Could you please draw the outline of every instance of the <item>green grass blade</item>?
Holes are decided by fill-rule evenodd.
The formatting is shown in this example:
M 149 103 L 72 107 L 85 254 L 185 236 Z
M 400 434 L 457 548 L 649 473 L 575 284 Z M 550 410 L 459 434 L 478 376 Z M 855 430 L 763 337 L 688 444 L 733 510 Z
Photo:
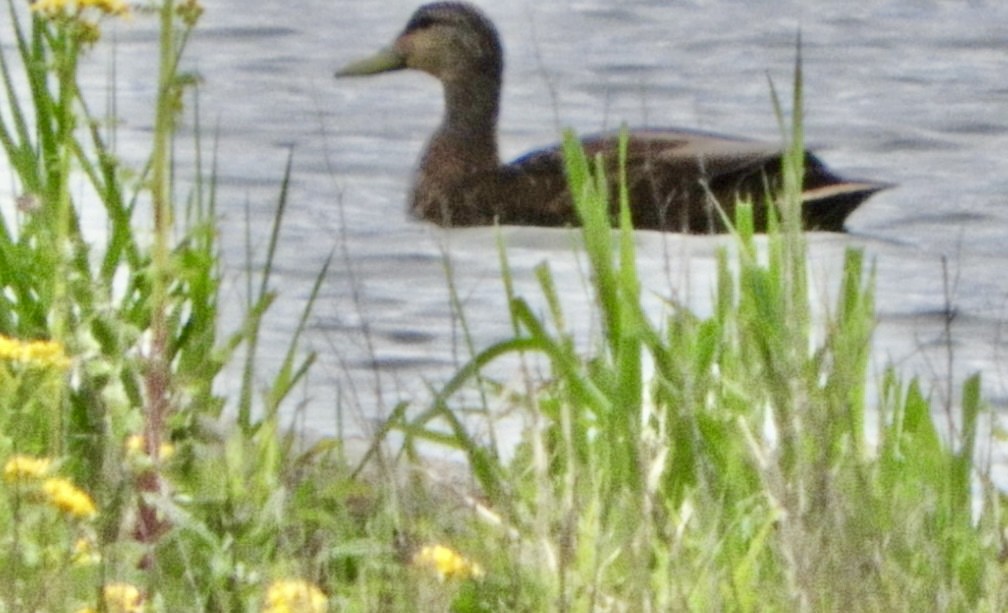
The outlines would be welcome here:
M 282 401 L 307 372 L 309 367 L 316 357 L 314 353 L 309 355 L 295 371 L 294 367 L 299 349 L 299 342 L 306 328 L 316 300 L 327 275 L 335 252 L 330 252 L 316 278 L 312 288 L 303 308 L 297 326 L 288 343 L 288 347 L 280 369 L 276 375 L 271 386 L 266 408 L 266 415 L 271 417 L 276 415 Z
M 271 293 L 269 288 L 282 223 L 288 202 L 290 182 L 292 174 L 293 149 L 288 155 L 280 191 L 275 211 L 258 290 L 254 297 L 250 295 L 251 302 L 259 307 L 249 312 L 245 329 L 247 347 L 245 365 L 243 370 L 241 388 L 238 404 L 238 423 L 241 428 L 246 429 L 251 427 L 252 391 L 255 379 L 255 366 L 262 315 L 271 300 L 266 299 Z

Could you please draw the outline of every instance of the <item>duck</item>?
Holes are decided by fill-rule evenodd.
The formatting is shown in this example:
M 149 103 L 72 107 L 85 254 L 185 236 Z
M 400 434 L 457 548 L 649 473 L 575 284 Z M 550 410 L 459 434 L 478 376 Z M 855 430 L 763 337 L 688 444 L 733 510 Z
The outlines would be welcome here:
M 420 157 L 414 177 L 409 210 L 416 217 L 447 228 L 485 225 L 576 226 L 580 223 L 567 185 L 562 146 L 555 145 L 530 152 L 504 165 L 499 158 L 497 130 L 504 67 L 502 42 L 493 23 L 479 8 L 464 2 L 436 2 L 419 6 L 393 42 L 372 55 L 345 65 L 335 73 L 337 78 L 367 76 L 406 69 L 422 71 L 441 81 L 444 99 L 443 118 Z M 625 177 L 633 228 L 699 234 L 724 232 L 730 227 L 737 199 L 753 201 L 753 223 L 757 232 L 765 232 L 773 200 L 767 190 L 780 190 L 783 147 L 754 140 L 683 129 L 644 129 L 627 131 Z M 889 186 L 878 182 L 845 180 L 827 168 L 815 154 L 805 151 L 802 193 L 802 225 L 806 230 L 842 232 L 847 217 L 871 195 Z M 589 135 L 580 140 L 588 157 L 602 156 L 608 177 L 617 176 L 619 131 Z M 611 181 L 611 221 L 618 224 L 618 186 Z

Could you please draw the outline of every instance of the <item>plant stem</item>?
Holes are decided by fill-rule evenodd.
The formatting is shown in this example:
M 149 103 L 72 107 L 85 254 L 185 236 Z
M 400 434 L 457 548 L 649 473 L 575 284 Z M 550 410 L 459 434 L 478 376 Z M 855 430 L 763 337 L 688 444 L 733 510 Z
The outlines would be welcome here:
M 166 421 L 170 410 L 170 384 L 167 311 L 168 285 L 171 276 L 169 247 L 172 229 L 171 158 L 171 137 L 173 126 L 176 68 L 173 36 L 174 0 L 164 0 L 161 7 L 158 95 L 155 117 L 152 157 L 151 192 L 154 220 L 154 240 L 151 269 L 151 342 L 145 379 L 147 410 L 145 422 L 145 442 L 147 454 L 157 463 Z M 135 536 L 142 542 L 152 542 L 161 532 L 162 526 L 153 507 L 141 501 Z M 142 492 L 160 492 L 160 478 L 154 469 L 140 475 L 137 486 Z

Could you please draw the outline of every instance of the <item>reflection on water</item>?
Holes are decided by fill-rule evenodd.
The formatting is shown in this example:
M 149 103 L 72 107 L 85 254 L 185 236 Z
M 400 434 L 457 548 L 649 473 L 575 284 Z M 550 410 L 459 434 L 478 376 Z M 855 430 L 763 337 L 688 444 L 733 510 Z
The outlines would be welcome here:
M 505 38 L 507 62 L 500 138 L 505 159 L 555 140 L 562 126 L 585 132 L 618 126 L 683 126 L 767 139 L 778 138 L 766 77 L 782 92 L 788 90 L 799 26 L 803 43 L 807 139 L 840 174 L 895 182 L 899 186 L 872 199 L 850 219 L 848 236 L 817 235 L 809 238 L 815 288 L 825 309 L 846 246 L 863 246 L 876 269 L 879 324 L 875 342 L 876 370 L 889 361 L 932 382 L 937 395 L 944 394 L 949 350 L 956 378 L 982 370 L 987 394 L 998 405 L 1006 403 L 1001 353 L 1008 281 L 1001 268 L 1008 256 L 1008 116 L 1003 75 L 1008 74 L 1008 5 L 998 2 L 951 3 L 879 0 L 856 3 L 817 3 L 813 11 L 799 2 L 545 0 L 509 4 L 482 2 Z M 390 41 L 416 6 L 413 2 L 308 1 L 297 4 L 220 0 L 210 5 L 188 61 L 202 76 L 200 113 L 220 133 L 221 203 L 229 304 L 239 303 L 247 209 L 256 247 L 264 247 L 285 161 L 293 147 L 295 173 L 277 280 L 282 297 L 270 318 L 270 340 L 278 346 L 295 323 L 314 276 L 331 251 L 336 256 L 314 319 L 311 342 L 320 355 L 309 393 L 306 420 L 314 429 L 333 431 L 340 407 L 373 418 L 404 397 L 420 401 L 468 356 L 466 329 L 477 348 L 509 334 L 494 231 L 486 229 L 443 231 L 407 218 L 404 201 L 415 157 L 440 116 L 440 88 L 426 75 L 398 73 L 365 80 L 335 81 L 334 68 Z M 641 268 L 656 317 L 665 298 L 674 297 L 703 312 L 709 299 L 715 249 L 726 239 L 640 234 Z M 532 267 L 548 261 L 566 301 L 571 326 L 584 338 L 593 330 L 582 265 L 574 255 L 574 234 L 564 230 L 506 228 L 503 233 L 519 292 L 536 295 Z M 120 137 L 123 155 L 142 152 L 154 92 L 148 62 L 156 43 L 152 24 L 142 18 L 116 27 L 116 92 L 125 127 Z M 102 96 L 110 62 L 99 53 L 92 59 L 93 89 Z M 945 334 L 947 301 L 955 308 L 951 342 Z M 450 270 L 456 306 L 446 280 Z

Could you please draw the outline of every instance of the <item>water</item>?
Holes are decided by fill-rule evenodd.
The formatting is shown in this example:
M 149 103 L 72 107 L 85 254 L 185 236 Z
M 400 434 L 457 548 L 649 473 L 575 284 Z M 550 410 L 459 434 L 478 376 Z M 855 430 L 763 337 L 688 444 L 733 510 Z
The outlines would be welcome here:
M 508 54 L 500 133 L 504 159 L 555 141 L 562 126 L 585 132 L 620 126 L 681 126 L 765 139 L 778 139 L 767 80 L 789 93 L 798 30 L 803 40 L 807 140 L 841 174 L 899 184 L 872 199 L 849 219 L 850 235 L 811 235 L 810 252 L 819 308 L 826 308 L 846 246 L 861 246 L 876 269 L 879 324 L 875 337 L 873 374 L 888 363 L 922 377 L 937 399 L 948 395 L 948 382 L 980 370 L 988 399 L 999 409 L 1007 405 L 1003 324 L 1006 320 L 1008 236 L 1008 5 L 998 1 L 869 0 L 861 2 L 543 0 L 511 3 L 481 2 L 500 30 Z M 333 70 L 392 41 L 417 4 L 398 0 L 380 3 L 308 0 L 297 4 L 219 0 L 209 4 L 187 64 L 203 77 L 200 106 L 205 126 L 219 130 L 222 226 L 228 305 L 240 302 L 245 255 L 244 222 L 248 210 L 257 258 L 264 250 L 285 161 L 293 148 L 294 179 L 275 281 L 282 297 L 268 320 L 267 358 L 275 364 L 316 274 L 329 253 L 336 254 L 310 328 L 309 345 L 320 354 L 305 401 L 305 424 L 321 432 L 335 432 L 341 409 L 352 427 L 362 427 L 404 398 L 419 405 L 469 355 L 445 279 L 448 264 L 476 348 L 509 334 L 493 229 L 441 230 L 408 218 L 404 204 L 417 154 L 440 118 L 440 88 L 429 76 L 402 72 L 368 79 L 335 80 Z M 656 316 L 663 298 L 674 297 L 703 312 L 709 299 L 715 250 L 725 239 L 641 233 L 639 240 L 643 276 Z M 578 338 L 586 339 L 597 325 L 591 318 L 573 232 L 509 227 L 503 233 L 520 293 L 536 296 L 532 267 L 546 261 L 552 267 Z M 149 133 L 156 37 L 149 17 L 115 27 L 118 104 L 124 119 L 120 149 L 140 155 Z M 97 52 L 91 60 L 89 88 L 103 96 L 110 58 Z M 945 334 L 951 306 L 951 338 Z

